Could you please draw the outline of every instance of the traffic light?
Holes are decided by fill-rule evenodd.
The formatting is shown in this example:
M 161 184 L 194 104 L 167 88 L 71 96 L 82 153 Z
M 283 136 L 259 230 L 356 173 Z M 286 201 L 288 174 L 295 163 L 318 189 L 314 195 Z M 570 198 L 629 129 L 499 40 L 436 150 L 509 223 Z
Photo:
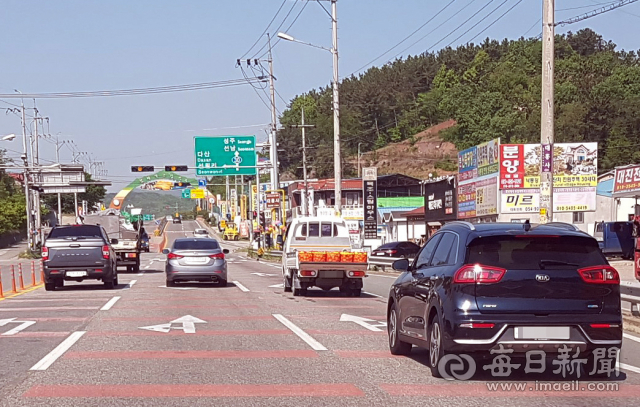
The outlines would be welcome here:
M 184 182 L 180 181 L 178 182 L 174 182 L 174 188 L 185 188 L 191 186 L 191 183 L 189 182 Z
M 134 172 L 154 172 L 155 170 L 154 166 L 131 166 L 131 171 Z
M 173 166 L 165 166 L 165 171 L 170 172 L 177 172 L 175 171 L 183 172 L 188 171 L 188 166 L 186 165 L 177 165 Z

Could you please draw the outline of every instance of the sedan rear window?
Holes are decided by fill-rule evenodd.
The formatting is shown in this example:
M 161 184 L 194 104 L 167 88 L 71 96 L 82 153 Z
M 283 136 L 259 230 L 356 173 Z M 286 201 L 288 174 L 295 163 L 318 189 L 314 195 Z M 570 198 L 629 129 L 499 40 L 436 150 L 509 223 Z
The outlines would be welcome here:
M 202 239 L 196 240 L 178 240 L 174 242 L 173 249 L 176 250 L 215 250 L 220 248 L 218 242 L 214 240 Z
M 79 237 L 102 238 L 101 227 L 94 225 L 80 225 L 78 226 L 74 226 L 57 228 L 53 228 L 49 234 L 49 238 L 66 238 Z
M 477 238 L 470 243 L 467 253 L 467 264 L 481 264 L 489 266 L 494 266 L 506 269 L 535 270 L 554 268 L 571 268 L 604 265 L 608 263 L 602 254 L 595 239 L 586 237 L 566 236 L 527 236 L 523 237 L 513 236 L 494 236 Z

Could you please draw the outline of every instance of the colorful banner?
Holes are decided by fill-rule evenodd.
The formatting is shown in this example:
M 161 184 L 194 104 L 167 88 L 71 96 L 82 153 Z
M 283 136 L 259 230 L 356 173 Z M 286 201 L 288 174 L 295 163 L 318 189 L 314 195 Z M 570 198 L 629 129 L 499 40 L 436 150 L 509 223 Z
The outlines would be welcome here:
M 500 152 L 499 148 L 500 142 L 499 138 L 477 145 L 477 173 L 478 177 L 481 177 L 493 174 L 499 172 Z
M 640 192 L 640 165 L 631 165 L 621 168 L 616 168 L 615 172 L 615 176 L 613 192 L 615 194 L 636 192 Z
M 501 191 L 501 213 L 539 213 L 539 190 L 533 189 L 515 189 L 511 190 L 505 190 Z
M 596 211 L 596 187 L 581 187 L 579 188 L 562 188 L 554 189 L 553 200 L 554 212 L 558 213 L 565 212 L 575 212 Z M 540 199 L 539 189 L 520 189 L 516 190 L 505 190 L 501 191 L 501 213 L 539 213 Z
M 524 186 L 525 167 L 524 162 L 524 145 L 520 144 L 507 144 L 505 145 L 500 145 L 500 189 L 518 189 Z
M 477 177 L 477 145 L 468 149 L 462 151 L 458 153 L 458 163 L 459 183 L 464 183 L 464 181 L 471 180 Z
M 597 143 L 558 143 L 553 146 L 553 156 L 554 188 L 597 187 L 597 156 L 598 150 Z M 525 170 L 524 188 L 539 188 L 540 184 L 540 168 L 542 160 L 541 148 L 541 144 L 524 144 Z M 546 157 L 545 161 L 550 161 L 552 157 Z M 545 146 L 548 150 L 550 146 Z
M 475 181 L 476 193 L 476 216 L 481 216 L 498 215 L 498 188 L 497 177 L 493 177 Z
M 472 218 L 476 216 L 476 187 L 475 182 L 470 182 L 458 186 L 458 219 Z

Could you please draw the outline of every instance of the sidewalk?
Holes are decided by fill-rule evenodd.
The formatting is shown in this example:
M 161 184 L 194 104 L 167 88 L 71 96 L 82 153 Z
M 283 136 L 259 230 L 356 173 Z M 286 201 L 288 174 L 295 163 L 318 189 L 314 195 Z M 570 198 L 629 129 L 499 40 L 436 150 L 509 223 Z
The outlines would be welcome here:
M 27 249 L 27 242 L 22 242 L 17 244 L 0 250 L 0 260 L 10 260 L 17 259 L 19 254 Z

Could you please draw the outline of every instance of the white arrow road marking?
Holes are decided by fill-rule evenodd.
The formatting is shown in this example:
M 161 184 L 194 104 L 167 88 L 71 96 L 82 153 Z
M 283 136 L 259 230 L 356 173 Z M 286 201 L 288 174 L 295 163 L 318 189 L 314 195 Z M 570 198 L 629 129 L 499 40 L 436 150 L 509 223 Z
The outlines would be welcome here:
M 239 282 L 237 281 L 233 281 L 233 284 L 237 287 L 242 291 L 244 292 L 248 292 L 251 291 Z
M 198 288 L 194 287 L 168 287 L 165 285 L 161 285 L 163 286 L 159 286 L 159 288 L 166 288 L 180 290 L 194 290 Z
M 378 332 L 382 332 L 383 330 L 377 327 L 386 327 L 386 323 L 377 321 L 371 319 L 360 317 L 347 314 L 342 314 L 340 318 L 340 322 L 353 322 L 371 331 Z M 375 324 L 371 324 L 368 322 L 378 322 Z
M 9 319 L 4 319 L 0 320 L 0 326 L 4 326 L 10 323 L 21 324 L 14 328 L 2 334 L 2 336 L 9 336 L 14 335 L 19 332 L 36 323 L 36 321 L 20 321 L 15 318 L 11 318 Z
M 47 355 L 29 370 L 45 370 L 49 367 L 72 346 L 87 332 L 85 331 L 77 331 L 72 333 L 59 345 Z
M 275 284 L 277 285 L 272 285 L 268 287 L 270 288 L 284 288 L 284 284 Z
M 261 273 L 255 272 L 250 274 L 257 275 L 262 277 L 269 276 L 274 276 L 277 274 L 273 274 Z
M 275 318 L 289 329 L 315 350 L 318 351 L 325 351 L 328 349 L 317 341 L 307 333 L 303 330 L 294 324 L 284 316 L 280 314 L 272 314 Z
M 162 324 L 144 327 L 139 327 L 139 329 L 143 329 L 151 331 L 166 333 L 170 332 L 172 329 L 177 330 L 183 330 L 184 333 L 189 334 L 194 334 L 196 331 L 195 324 L 202 324 L 207 322 L 203 320 L 190 315 L 186 315 L 182 317 L 172 321 L 169 323 Z M 181 326 L 173 327 L 172 324 L 181 324 Z

